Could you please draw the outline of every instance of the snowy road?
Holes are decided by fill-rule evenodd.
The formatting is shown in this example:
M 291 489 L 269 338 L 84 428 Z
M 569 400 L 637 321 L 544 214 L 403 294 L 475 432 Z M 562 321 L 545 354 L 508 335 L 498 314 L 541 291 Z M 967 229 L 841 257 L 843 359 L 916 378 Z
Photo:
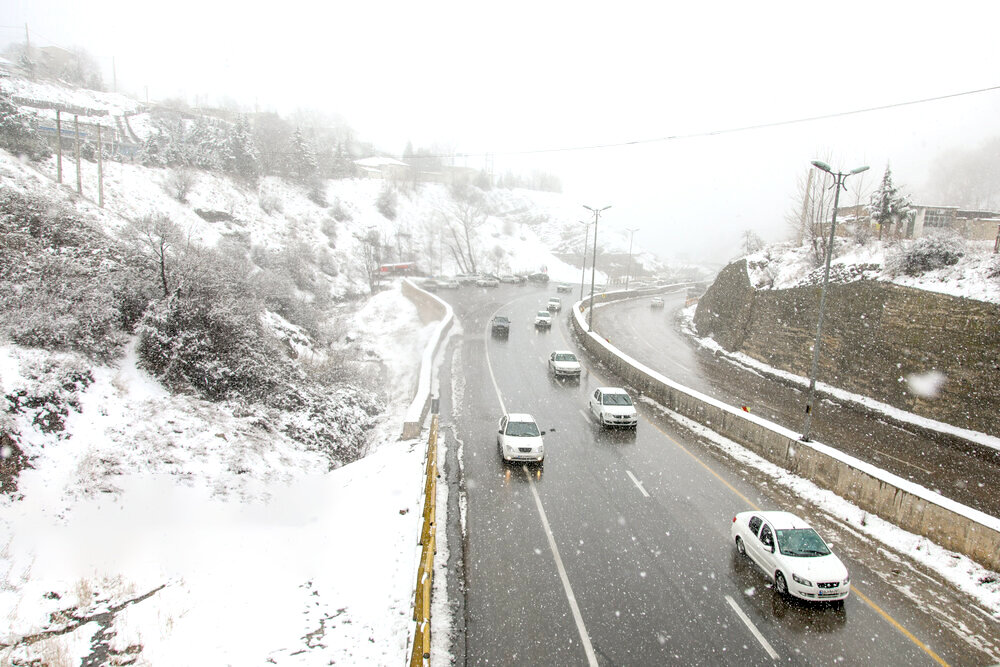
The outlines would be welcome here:
M 854 404 L 824 398 L 817 405 L 812 424 L 813 438 L 959 502 L 1000 518 L 1000 495 L 994 491 L 1000 487 L 1000 451 L 977 445 L 953 436 L 899 423 Z M 633 358 L 661 372 L 675 381 L 735 406 L 745 406 L 755 414 L 799 432 L 803 426 L 804 391 L 697 347 L 677 326 L 677 312 L 684 304 L 685 293 L 665 294 L 665 309 L 650 309 L 648 298 L 615 303 L 595 310 L 594 328 Z
M 976 640 L 996 651 L 996 638 L 960 637 L 925 608 L 959 607 L 962 602 L 934 580 L 933 606 L 917 594 L 911 599 L 898 591 L 930 585 L 924 578 L 898 588 L 887 584 L 886 560 L 876 547 L 759 475 L 706 448 L 671 422 L 642 405 L 637 433 L 601 432 L 581 410 L 594 387 L 614 383 L 588 364 L 579 384 L 550 381 L 544 361 L 551 350 L 575 347 L 568 338 L 565 309 L 551 331 L 535 331 L 532 315 L 554 290 L 506 286 L 493 290 L 469 288 L 442 295 L 453 304 L 464 331 L 447 357 L 460 363 L 442 372 L 442 381 L 461 387 L 455 392 L 442 388 L 442 410 L 463 445 L 464 482 L 467 498 L 463 609 L 465 624 L 454 654 L 465 664 L 770 664 L 776 660 L 796 664 L 860 663 L 899 664 L 979 664 L 990 659 L 972 647 Z M 732 514 L 754 506 L 790 508 L 812 520 L 834 542 L 851 569 L 856 590 L 843 609 L 787 602 L 774 596 L 766 579 L 737 556 L 728 541 Z M 531 412 L 547 434 L 544 468 L 503 465 L 496 452 L 495 431 L 502 404 L 509 410 Z M 490 338 L 485 324 L 496 311 L 512 318 L 511 334 L 507 340 Z M 979 629 L 985 623 L 965 620 L 965 624 Z

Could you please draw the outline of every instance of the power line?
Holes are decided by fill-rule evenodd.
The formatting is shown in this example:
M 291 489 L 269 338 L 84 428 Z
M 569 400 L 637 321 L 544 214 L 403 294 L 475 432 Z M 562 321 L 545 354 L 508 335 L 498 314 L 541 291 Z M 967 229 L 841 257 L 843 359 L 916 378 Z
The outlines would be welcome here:
M 490 154 L 515 155 L 524 155 L 595 150 L 697 138 L 709 137 L 812 122 L 928 103 L 938 101 L 1000 90 L 1000 85 L 937 96 L 846 111 L 836 112 L 793 119 L 789 119 L 723 129 L 620 142 L 516 151 L 494 151 L 475 153 L 457 153 L 454 157 L 480 157 Z M 448 155 L 435 155 L 430 157 L 452 157 Z

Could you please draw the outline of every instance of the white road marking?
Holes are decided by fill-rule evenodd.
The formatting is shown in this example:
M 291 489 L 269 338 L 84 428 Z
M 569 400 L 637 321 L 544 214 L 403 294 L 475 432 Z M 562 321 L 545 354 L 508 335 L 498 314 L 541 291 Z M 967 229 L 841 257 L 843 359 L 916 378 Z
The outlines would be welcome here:
M 590 418 L 589 414 L 582 409 L 580 409 L 579 412 L 583 418 L 589 422 Z
M 640 490 L 644 497 L 649 498 L 650 496 L 641 483 L 630 470 L 626 470 L 627 475 L 628 475 L 639 490 Z
M 730 595 L 725 595 L 726 599 L 730 605 L 770 656 L 772 660 L 777 660 L 779 656 L 762 634 L 756 627 Z
M 525 475 L 528 480 L 551 551 L 569 604 L 590 666 L 597 667 L 598 662 L 575 597 L 556 545 L 546 514 L 532 478 L 526 466 L 522 466 Z M 492 366 L 489 351 L 490 325 L 488 321 L 484 334 L 484 340 L 488 370 L 503 414 L 507 413 Z
M 557 568 L 561 580 L 573 614 L 589 664 L 593 667 L 597 666 L 598 662 L 573 592 L 560 556 L 541 501 L 532 478 L 528 471 L 527 466 L 521 466 L 527 479 L 537 507 Z

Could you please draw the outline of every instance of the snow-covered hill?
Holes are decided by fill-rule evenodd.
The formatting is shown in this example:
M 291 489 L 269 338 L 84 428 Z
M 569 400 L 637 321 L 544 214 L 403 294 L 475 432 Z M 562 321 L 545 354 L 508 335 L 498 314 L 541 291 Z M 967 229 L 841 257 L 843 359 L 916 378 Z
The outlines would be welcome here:
M 934 237 L 914 240 L 870 241 L 861 245 L 849 239 L 838 238 L 830 271 L 830 280 L 836 282 L 849 282 L 857 280 L 878 280 L 930 291 L 1000 304 L 1000 255 L 993 252 L 993 243 L 988 241 L 966 241 L 953 237 L 945 238 Z M 774 244 L 746 257 L 748 274 L 752 285 L 759 289 L 781 289 L 822 283 L 824 267 L 818 260 L 816 251 L 808 244 Z

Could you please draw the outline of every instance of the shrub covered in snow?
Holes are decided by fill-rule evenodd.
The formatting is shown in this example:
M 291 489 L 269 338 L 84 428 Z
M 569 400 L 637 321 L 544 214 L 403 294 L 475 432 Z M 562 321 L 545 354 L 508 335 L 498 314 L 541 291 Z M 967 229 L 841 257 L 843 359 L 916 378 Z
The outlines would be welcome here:
M 121 248 L 69 209 L 41 196 L 4 191 L 0 196 L 0 333 L 21 345 L 50 349 L 73 350 L 104 360 L 115 357 L 127 339 L 128 311 L 145 307 L 141 293 L 143 282 L 129 264 Z
M 886 261 L 886 267 L 889 272 L 896 275 L 918 276 L 930 271 L 957 264 L 960 259 L 965 253 L 965 241 L 957 236 L 935 235 L 918 239 L 911 244 L 902 246 L 887 256 Z

